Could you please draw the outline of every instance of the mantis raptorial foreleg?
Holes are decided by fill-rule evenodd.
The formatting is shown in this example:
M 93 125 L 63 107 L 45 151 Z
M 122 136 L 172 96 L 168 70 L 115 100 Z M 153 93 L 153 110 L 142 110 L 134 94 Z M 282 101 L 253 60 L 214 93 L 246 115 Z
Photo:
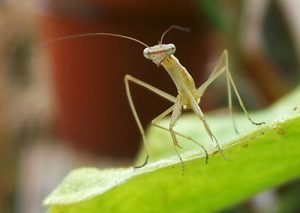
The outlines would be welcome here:
M 178 143 L 177 140 L 176 136 L 173 129 L 177 121 L 181 114 L 182 110 L 182 106 L 180 100 L 180 95 L 178 95 L 176 99 L 175 103 L 173 107 L 173 111 L 171 116 L 171 120 L 169 126 L 169 130 L 171 134 L 173 142 L 175 146 L 181 148 Z
M 169 131 L 171 135 L 174 146 L 175 151 L 177 154 L 179 158 L 182 165 L 182 171 L 184 174 L 185 167 L 182 159 L 177 149 L 177 147 L 181 148 L 178 143 L 177 140 L 175 132 L 173 129 L 177 121 L 181 114 L 182 108 L 181 102 L 180 99 L 181 99 L 179 94 L 176 99 L 175 103 L 173 107 L 173 111 L 171 116 L 171 120 L 169 126 Z
M 170 107 L 161 114 L 159 115 L 151 121 L 151 124 L 156 127 L 167 131 L 169 132 L 169 129 L 158 124 L 158 122 L 164 118 L 166 116 L 173 111 L 174 107 L 174 105 L 173 105 Z M 208 159 L 208 153 L 204 146 L 199 143 L 190 137 L 182 134 L 176 131 L 174 131 L 175 134 L 184 138 L 191 141 L 192 142 L 199 146 L 204 150 L 206 157 L 206 162 Z
M 199 118 L 202 122 L 204 126 L 206 131 L 210 137 L 212 141 L 215 141 L 217 145 L 219 151 L 223 154 L 222 150 L 215 136 L 212 132 L 207 122 L 204 117 L 204 115 L 201 109 L 195 99 L 193 95 L 189 92 L 187 94 L 189 98 L 192 109 L 194 112 Z
M 192 138 L 188 136 L 182 134 L 176 131 L 174 131 L 175 134 L 188 140 L 189 140 L 202 148 L 205 154 L 206 162 L 207 164 L 208 160 L 208 153 L 204 146 L 199 143 Z M 153 125 L 153 126 L 169 132 L 169 129 L 158 124 L 155 123 L 151 125 Z
M 174 105 L 173 105 L 169 108 L 152 120 L 151 124 L 156 127 L 166 131 L 170 132 L 168 128 L 165 127 L 158 124 L 157 123 L 166 116 L 173 111 L 174 107 Z M 184 138 L 191 141 L 192 142 L 199 146 L 204 150 L 206 159 L 206 164 L 208 161 L 208 153 L 204 146 L 199 143 L 190 137 L 187 136 L 180 133 L 176 131 L 174 131 L 175 134 Z
M 175 97 L 171 95 L 148 84 L 136 78 L 129 75 L 126 75 L 124 79 L 125 83 L 127 97 L 133 114 L 143 139 L 144 144 L 145 148 L 146 156 L 145 162 L 141 165 L 140 166 L 136 166 L 135 168 L 139 168 L 142 167 L 147 164 L 149 158 L 149 154 L 146 141 L 145 132 L 142 126 L 139 118 L 134 105 L 130 91 L 129 84 L 129 82 L 132 82 L 145 88 L 162 97 L 174 103 L 175 103 L 176 99 Z

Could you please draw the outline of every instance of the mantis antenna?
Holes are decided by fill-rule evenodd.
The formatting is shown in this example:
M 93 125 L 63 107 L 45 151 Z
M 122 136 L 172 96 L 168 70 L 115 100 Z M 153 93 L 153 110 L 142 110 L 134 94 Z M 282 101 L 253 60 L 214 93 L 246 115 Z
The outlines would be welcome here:
M 134 41 L 146 47 L 150 47 L 148 45 L 141 41 L 135 38 L 128 36 L 112 33 L 85 33 L 83 34 L 78 34 L 69 36 L 65 36 L 49 40 L 40 45 L 40 47 L 44 47 L 51 43 L 57 42 L 65 40 L 81 38 L 85 37 L 100 36 L 108 36 L 124 38 L 130 40 Z M 164 32 L 161 37 L 159 44 L 160 46 L 162 43 L 163 39 L 168 32 L 173 29 L 181 30 L 182 31 L 189 32 L 190 30 L 190 29 L 183 27 L 175 25 L 173 25 L 164 31 Z
M 43 47 L 51 43 L 52 43 L 65 40 L 80 38 L 84 37 L 101 36 L 108 36 L 124 38 L 130 40 L 134 41 L 146 47 L 150 47 L 148 45 L 141 41 L 132 37 L 127 36 L 118 34 L 110 33 L 87 33 L 83 34 L 78 34 L 69 36 L 65 36 L 61 37 L 46 41 L 46 42 L 39 46 L 42 47 Z
M 173 29 L 181 30 L 182 31 L 186 32 L 190 32 L 190 29 L 188 28 L 183 27 L 175 25 L 170 26 L 168 29 L 165 30 L 161 37 L 159 44 L 160 46 L 162 43 L 163 39 L 168 32 Z

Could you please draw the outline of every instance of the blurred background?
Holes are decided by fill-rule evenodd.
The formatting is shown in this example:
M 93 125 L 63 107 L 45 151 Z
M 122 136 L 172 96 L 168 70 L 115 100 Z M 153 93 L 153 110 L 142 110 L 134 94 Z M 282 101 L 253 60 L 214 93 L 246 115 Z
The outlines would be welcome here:
M 83 166 L 107 167 L 131 165 L 141 145 L 139 132 L 127 102 L 123 78 L 126 74 L 130 74 L 163 90 L 176 95 L 176 89 L 167 73 L 161 68 L 142 57 L 143 45 L 124 39 L 105 37 L 91 37 L 58 42 L 43 47 L 39 46 L 53 38 L 81 33 L 102 32 L 116 33 L 134 37 L 151 46 L 157 44 L 164 30 L 174 24 L 190 28 L 191 32 L 171 31 L 165 37 L 165 43 L 174 43 L 177 48 L 176 56 L 192 75 L 198 85 L 205 81 L 221 53 L 225 48 L 229 50 L 231 67 L 235 81 L 248 109 L 255 110 L 268 106 L 299 84 L 300 34 L 300 2 L 296 0 L 255 0 L 233 1 L 201 0 L 171 1 L 107 0 L 1 0 L 0 5 L 0 141 L 0 213 L 17 212 L 33 213 L 46 211 L 41 205 L 43 199 L 63 178 L 71 169 Z M 296 182 L 289 185 L 263 193 L 248 201 L 224 212 L 237 212 L 241 211 L 258 212 L 288 208 L 300 209 L 297 199 L 300 195 L 300 183 Z M 150 120 L 167 108 L 169 103 L 141 88 L 132 85 L 134 99 L 143 124 L 146 128 Z M 201 105 L 205 112 L 225 107 L 227 103 L 225 83 L 223 78 L 209 88 Z

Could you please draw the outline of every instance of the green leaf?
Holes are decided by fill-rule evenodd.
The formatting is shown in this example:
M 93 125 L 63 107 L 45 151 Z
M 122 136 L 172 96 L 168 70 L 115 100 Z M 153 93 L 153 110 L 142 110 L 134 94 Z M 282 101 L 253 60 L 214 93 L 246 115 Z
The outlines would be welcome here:
M 220 153 L 215 154 L 216 148 L 201 128 L 201 122 L 191 116 L 187 116 L 178 122 L 178 131 L 191 136 L 207 147 L 210 154 L 208 165 L 205 163 L 203 150 L 194 147 L 189 141 L 180 140 L 180 144 L 186 149 L 182 151 L 186 167 L 184 175 L 178 158 L 174 153 L 174 149 L 168 132 L 158 129 L 150 128 L 148 132 L 148 139 L 151 144 L 151 159 L 160 161 L 155 161 L 140 169 L 133 170 L 133 168 L 99 170 L 94 168 L 85 168 L 76 170 L 70 173 L 56 190 L 45 199 L 44 204 L 49 207 L 51 213 L 100 212 L 205 212 L 219 211 L 232 206 L 264 190 L 283 184 L 300 177 L 300 112 L 298 103 L 300 99 L 300 87 L 297 90 L 267 110 L 250 114 L 258 121 L 266 121 L 267 125 L 257 127 L 250 124 L 243 114 L 237 115 L 236 119 L 241 135 L 234 134 L 230 118 L 223 115 L 212 115 L 207 117 L 209 123 L 224 150 L 224 155 L 230 159 L 226 161 Z M 166 124 L 167 120 L 161 123 Z

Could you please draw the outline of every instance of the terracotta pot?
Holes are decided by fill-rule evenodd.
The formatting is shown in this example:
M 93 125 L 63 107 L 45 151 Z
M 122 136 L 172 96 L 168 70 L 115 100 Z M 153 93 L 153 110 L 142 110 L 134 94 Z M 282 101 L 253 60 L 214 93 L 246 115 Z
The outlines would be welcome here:
M 52 44 L 47 48 L 50 52 L 53 69 L 53 81 L 55 88 L 57 111 L 58 128 L 61 135 L 65 140 L 81 148 L 93 151 L 99 154 L 123 157 L 134 156 L 139 146 L 141 137 L 131 112 L 126 96 L 123 78 L 128 73 L 165 91 L 176 94 L 175 87 L 170 78 L 164 70 L 142 56 L 143 46 L 128 40 L 106 37 L 90 37 L 75 40 L 71 40 Z M 92 32 L 111 32 L 135 37 L 150 45 L 156 44 L 164 30 L 173 24 L 179 25 L 191 28 L 191 34 L 178 31 L 172 31 L 165 38 L 165 42 L 175 43 L 177 47 L 176 55 L 184 66 L 189 70 L 196 79 L 201 80 L 209 49 L 208 30 L 193 1 L 179 1 L 175 4 L 172 0 L 164 1 L 107 1 L 78 1 L 71 4 L 63 1 L 49 1 L 45 13 L 41 18 L 41 30 L 44 41 L 61 36 Z M 151 94 L 144 89 L 132 86 L 133 96 L 139 115 L 145 127 L 152 119 L 169 106 L 168 102 Z

